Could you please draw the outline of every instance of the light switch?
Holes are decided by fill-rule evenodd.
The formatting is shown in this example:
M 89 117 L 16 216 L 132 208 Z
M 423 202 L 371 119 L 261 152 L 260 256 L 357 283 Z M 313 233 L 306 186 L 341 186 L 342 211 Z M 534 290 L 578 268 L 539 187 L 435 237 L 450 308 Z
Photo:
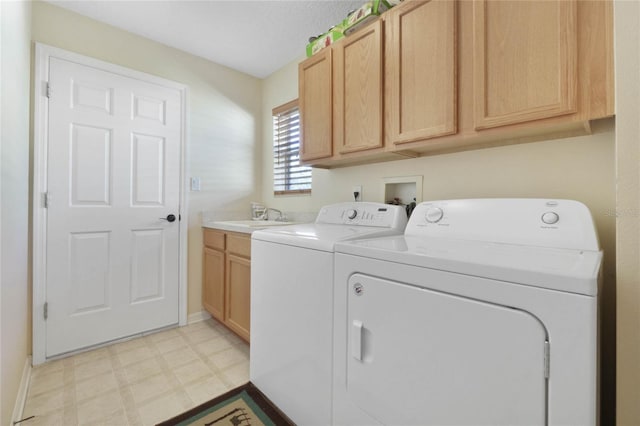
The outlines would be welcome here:
M 192 177 L 191 180 L 191 191 L 200 191 L 201 189 L 201 181 L 199 177 Z

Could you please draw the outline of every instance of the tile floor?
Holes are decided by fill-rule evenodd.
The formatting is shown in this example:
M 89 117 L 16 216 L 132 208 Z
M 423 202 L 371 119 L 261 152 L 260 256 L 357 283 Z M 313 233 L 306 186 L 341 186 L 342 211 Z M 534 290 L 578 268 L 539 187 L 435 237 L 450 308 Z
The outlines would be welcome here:
M 186 326 L 163 331 L 47 363 L 33 369 L 29 391 L 23 418 L 34 415 L 33 419 L 22 422 L 21 426 L 48 425 L 112 425 L 116 426 L 137 425 L 152 425 L 176 415 L 248 381 L 249 375 L 249 348 L 247 344 L 216 321 L 209 320 Z

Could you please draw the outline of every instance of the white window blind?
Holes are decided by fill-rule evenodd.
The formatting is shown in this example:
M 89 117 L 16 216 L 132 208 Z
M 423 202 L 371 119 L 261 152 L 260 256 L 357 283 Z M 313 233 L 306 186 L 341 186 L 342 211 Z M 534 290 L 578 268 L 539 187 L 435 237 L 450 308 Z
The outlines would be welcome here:
M 298 105 L 298 101 L 294 100 L 272 110 L 274 134 L 274 194 L 311 193 L 312 172 L 310 167 L 300 165 L 299 149 L 300 145 L 300 117 Z

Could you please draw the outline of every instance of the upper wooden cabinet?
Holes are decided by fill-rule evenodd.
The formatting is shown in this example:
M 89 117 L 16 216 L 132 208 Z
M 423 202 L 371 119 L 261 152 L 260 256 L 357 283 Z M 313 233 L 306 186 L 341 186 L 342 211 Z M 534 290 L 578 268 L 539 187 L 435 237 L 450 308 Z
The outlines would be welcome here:
M 376 161 L 399 158 L 399 154 L 386 151 L 384 145 L 384 21 L 379 19 L 318 53 L 299 64 L 299 101 L 302 125 L 301 148 L 301 161 L 319 167 L 329 167 L 363 161 Z
M 613 55 L 613 5 L 611 0 L 589 1 L 565 0 L 406 0 L 383 14 L 375 24 L 362 28 L 300 64 L 300 102 L 308 111 L 302 115 L 303 137 L 302 160 L 314 166 L 333 167 L 411 156 L 589 134 L 591 120 L 612 116 L 614 112 Z M 380 101 L 383 106 L 383 120 L 378 119 Z M 380 66 L 384 71 L 378 79 Z M 378 138 L 381 129 L 384 137 Z
M 422 140 L 457 133 L 457 46 L 456 41 L 457 3 L 453 1 L 412 1 L 388 12 L 386 16 L 386 87 L 387 137 L 390 142 L 397 145 L 418 140 Z
M 578 54 L 577 37 L 577 5 L 575 0 L 519 1 L 504 1 L 474 0 L 473 5 L 473 60 L 475 128 L 481 129 L 518 123 L 573 113 L 577 111 L 577 58 Z
M 338 43 L 333 50 L 333 69 L 334 75 L 333 100 L 334 146 L 337 152 L 342 154 L 382 147 L 383 141 L 383 46 L 382 19 L 346 38 L 342 43 Z
M 299 105 L 301 120 L 301 132 L 300 157 L 303 162 L 332 156 L 332 98 L 332 49 L 326 48 L 299 64 Z

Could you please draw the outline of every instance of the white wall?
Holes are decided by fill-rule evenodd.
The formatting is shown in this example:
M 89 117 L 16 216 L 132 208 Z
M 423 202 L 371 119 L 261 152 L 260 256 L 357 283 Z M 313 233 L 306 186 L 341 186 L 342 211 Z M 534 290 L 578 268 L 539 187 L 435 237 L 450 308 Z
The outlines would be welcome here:
M 575 199 L 584 203 L 591 209 L 605 254 L 604 272 L 605 276 L 602 360 L 603 370 L 603 402 L 604 420 L 613 419 L 615 383 L 615 218 L 612 213 L 615 208 L 614 139 L 614 120 L 608 119 L 594 124 L 594 135 L 485 149 L 330 170 L 314 169 L 312 195 L 306 196 L 274 197 L 272 190 L 272 158 L 268 154 L 263 157 L 263 185 L 262 199 L 267 205 L 287 211 L 317 211 L 322 205 L 352 199 L 352 185 L 363 185 L 363 201 L 383 201 L 382 177 L 423 175 L 423 200 L 483 197 L 530 197 Z M 271 153 L 272 139 L 271 108 L 297 97 L 297 60 L 266 79 L 263 86 L 263 152 Z
M 617 425 L 640 425 L 640 245 L 640 147 L 640 2 L 615 1 L 616 90 L 617 215 L 617 354 Z
M 0 263 L 0 424 L 9 426 L 29 347 L 28 250 L 29 150 L 29 100 L 30 96 L 29 79 L 30 69 L 31 3 L 19 1 L 15 2 L 0 2 L 1 16 L 0 30 L 1 80 L 0 97 L 1 101 L 0 114 L 0 231 L 1 238 Z
M 191 176 L 200 176 L 202 191 L 189 193 L 189 197 L 188 311 L 194 313 L 201 310 L 202 238 L 200 211 L 245 211 L 249 216 L 249 203 L 259 197 L 261 189 L 261 144 L 257 143 L 261 134 L 261 81 L 257 79 L 203 59 L 132 34 L 44 2 L 33 2 L 33 40 L 189 85 L 189 138 L 187 167 Z

